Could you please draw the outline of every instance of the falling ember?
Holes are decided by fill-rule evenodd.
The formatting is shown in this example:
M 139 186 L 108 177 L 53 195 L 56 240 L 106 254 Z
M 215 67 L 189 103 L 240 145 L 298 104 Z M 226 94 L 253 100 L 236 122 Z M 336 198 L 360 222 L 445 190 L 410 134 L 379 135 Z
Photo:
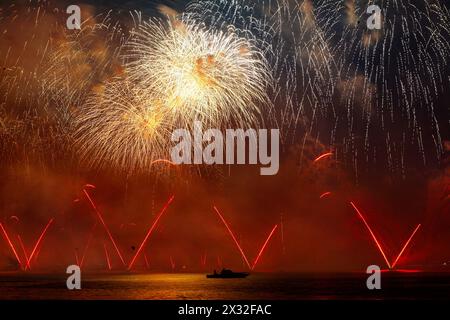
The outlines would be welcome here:
M 334 156 L 333 155 L 333 153 L 331 152 L 327 153 L 321 155 L 314 160 L 314 163 L 318 162 L 328 157 Z
M 11 249 L 14 255 L 20 266 L 22 266 L 22 263 L 12 242 L 11 241 L 5 229 L 1 223 L 0 224 L 0 228 L 1 228 L 5 238 Z
M 53 223 L 54 219 L 55 218 L 53 218 L 49 220 L 49 221 L 42 232 L 37 241 L 30 255 L 25 269 L 30 269 L 31 267 L 31 262 L 36 253 L 36 251 L 39 247 L 51 224 Z M 37 255 L 36 256 L 37 258 Z
M 228 224 L 219 211 L 216 207 L 215 205 L 213 208 L 220 218 L 226 227 L 232 238 L 237 247 L 241 254 L 249 269 L 252 269 L 252 267 L 247 258 L 242 248 L 236 238 L 234 234 L 230 228 Z
M 322 199 L 328 197 L 333 193 L 330 192 L 327 192 L 323 193 L 321 196 L 320 194 L 320 199 Z
M 167 209 L 174 199 L 175 197 L 174 195 L 170 197 L 170 198 L 161 211 L 157 217 L 148 231 L 145 237 L 135 255 L 132 259 L 128 267 L 128 270 L 131 270 L 137 258 L 141 252 L 145 245 L 148 239 L 157 225 L 160 219 Z
M 96 213 L 98 217 L 109 237 L 120 259 L 124 266 L 126 265 L 126 264 L 120 251 L 109 229 L 102 216 L 86 189 L 82 189 L 86 197 L 90 203 L 92 207 Z
M 251 269 L 253 270 L 256 266 L 266 247 L 272 237 L 274 233 L 278 227 L 278 225 L 275 225 L 268 236 L 257 256 L 253 264 Z
M 371 235 L 376 245 L 383 257 L 389 269 L 392 269 L 391 265 L 384 252 L 381 245 L 377 239 L 375 235 L 364 217 L 360 211 L 353 202 L 350 202 L 352 206 L 359 216 L 364 223 L 366 227 Z
M 392 268 L 394 268 L 402 255 L 410 243 L 414 236 L 421 226 L 421 224 L 419 224 L 415 229 L 407 241 L 404 245 L 402 249 L 399 254 L 395 260 L 392 265 Z

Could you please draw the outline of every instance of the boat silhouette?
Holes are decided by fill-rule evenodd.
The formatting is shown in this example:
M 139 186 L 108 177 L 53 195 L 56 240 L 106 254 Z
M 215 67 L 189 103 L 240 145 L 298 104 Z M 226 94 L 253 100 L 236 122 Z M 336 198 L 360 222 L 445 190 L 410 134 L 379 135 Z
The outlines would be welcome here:
M 214 272 L 215 273 L 206 275 L 207 278 L 246 278 L 250 274 L 246 272 L 234 272 L 231 270 L 225 269 L 221 269 L 223 270 L 219 273 L 215 272 L 217 271 L 215 269 Z

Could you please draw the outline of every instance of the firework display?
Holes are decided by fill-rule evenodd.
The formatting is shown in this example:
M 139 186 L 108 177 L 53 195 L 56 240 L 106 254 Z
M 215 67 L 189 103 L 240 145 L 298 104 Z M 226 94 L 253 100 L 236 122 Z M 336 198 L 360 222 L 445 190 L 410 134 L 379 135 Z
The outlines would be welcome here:
M 86 1 L 80 4 L 81 23 L 70 29 L 71 13 L 65 0 L 32 0 L 0 3 L 0 272 L 30 276 L 56 273 L 73 264 L 85 273 L 129 276 L 151 273 L 192 274 L 214 270 L 206 279 L 245 278 L 255 272 L 264 293 L 273 298 L 263 272 L 283 275 L 272 283 L 296 285 L 294 273 L 365 273 L 368 266 L 379 266 L 379 273 L 397 276 L 402 273 L 449 273 L 449 174 L 450 6 L 443 0 L 236 0 L 128 1 Z M 169 292 L 155 284 L 155 296 L 178 300 L 184 290 L 198 299 L 228 299 L 234 296 L 215 287 L 211 296 L 196 295 L 170 277 L 162 279 L 181 286 Z M 253 166 L 277 159 L 277 169 L 274 175 L 260 176 Z M 345 289 L 341 297 L 367 298 L 357 290 Z M 243 299 L 261 298 L 244 285 L 242 291 Z M 324 288 L 324 298 L 337 299 L 337 288 Z M 272 142 L 256 143 L 273 129 Z M 173 155 L 186 156 L 194 162 L 179 163 Z M 348 288 L 359 288 L 350 275 Z M 145 287 L 136 297 L 148 299 Z M 376 297 L 396 298 L 394 291 Z M 291 292 L 277 291 L 290 299 Z M 317 293 L 301 297 L 317 299 Z M 316 289 L 324 284 L 307 283 Z M 228 271 L 230 266 L 243 272 Z
M 40 120 L 39 125 L 54 128 L 46 136 L 70 140 L 75 135 L 75 142 L 83 145 L 80 158 L 99 158 L 95 161 L 131 172 L 144 168 L 150 171 L 149 163 L 161 157 L 167 137 L 164 133 L 174 127 L 191 126 L 196 119 L 212 127 L 238 126 L 243 127 L 259 126 L 263 123 L 282 129 L 282 137 L 286 145 L 300 143 L 308 136 L 318 136 L 333 149 L 337 149 L 342 159 L 353 166 L 356 174 L 382 161 L 390 171 L 405 174 L 410 159 L 420 159 L 424 164 L 439 163 L 443 152 L 443 133 L 447 124 L 439 121 L 440 108 L 438 99 L 448 85 L 449 30 L 448 9 L 438 2 L 423 2 L 419 5 L 403 0 L 381 2 L 383 25 L 381 30 L 368 30 L 363 22 L 368 3 L 364 1 L 305 1 L 294 4 L 288 1 L 201 1 L 188 3 L 184 13 L 166 11 L 163 18 L 148 18 L 134 14 L 131 26 L 115 22 L 110 14 L 91 17 L 82 24 L 80 32 L 54 31 L 60 35 L 51 39 L 35 53 L 42 62 L 29 76 L 15 68 L 24 68 L 20 58 L 10 67 L 3 68 L 2 84 L 6 99 L 3 105 L 12 100 L 19 104 L 27 100 L 28 110 L 16 120 L 28 122 L 30 115 Z M 103 106 L 121 99 L 130 105 L 120 108 L 150 122 L 161 123 L 161 133 L 150 133 L 153 138 L 144 142 L 146 150 L 137 158 L 136 148 L 116 150 L 114 156 L 104 157 L 111 152 L 98 141 L 84 142 L 82 135 L 97 136 L 84 125 L 84 110 L 98 121 L 109 124 L 111 116 Z M 48 8 L 39 6 L 28 16 L 36 22 L 47 14 Z M 12 64 L 11 47 L 4 46 L 4 58 L 7 64 Z M 42 101 L 36 105 L 27 88 L 32 86 Z M 1 125 L 5 134 L 15 127 L 6 128 L 10 115 L 6 114 Z M 125 126 L 134 127 L 133 122 L 119 116 Z M 122 146 L 121 137 L 109 141 Z M 30 50 L 27 38 L 23 51 Z M 55 30 L 62 29 L 55 18 Z M 22 90 L 13 90 L 17 85 L 24 86 Z M 7 22 L 10 17 L 6 14 L 2 21 Z
M 173 119 L 172 122 L 183 125 L 190 124 L 195 118 L 212 127 L 221 127 L 223 123 L 237 122 L 238 127 L 247 127 L 254 119 L 266 99 L 266 90 L 271 80 L 271 72 L 263 54 L 252 40 L 241 36 L 230 27 L 225 31 L 205 28 L 186 18 L 181 18 L 175 25 L 174 21 L 167 26 L 160 22 L 151 21 L 142 23 L 134 33 L 133 37 L 128 45 L 130 49 L 125 58 L 130 61 L 125 65 L 131 82 L 149 94 L 150 98 L 149 103 L 154 105 L 156 109 L 166 110 Z

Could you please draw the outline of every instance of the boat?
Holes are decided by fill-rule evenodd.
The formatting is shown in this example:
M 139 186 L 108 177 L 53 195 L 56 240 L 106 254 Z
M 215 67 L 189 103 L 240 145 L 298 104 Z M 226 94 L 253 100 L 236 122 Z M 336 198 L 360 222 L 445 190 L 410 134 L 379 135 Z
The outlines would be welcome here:
M 250 273 L 244 272 L 234 272 L 231 270 L 225 269 L 221 269 L 223 270 L 219 273 L 217 273 L 214 269 L 214 272 L 215 273 L 206 275 L 207 278 L 221 278 L 225 279 L 232 278 L 245 278 L 250 275 Z

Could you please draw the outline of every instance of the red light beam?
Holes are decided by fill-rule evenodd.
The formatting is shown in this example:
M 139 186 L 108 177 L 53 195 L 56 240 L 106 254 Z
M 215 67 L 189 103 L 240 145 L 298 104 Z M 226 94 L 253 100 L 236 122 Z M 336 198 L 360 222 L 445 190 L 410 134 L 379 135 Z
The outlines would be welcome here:
M 364 217 L 360 211 L 353 202 L 350 202 L 350 203 L 354 209 L 358 214 L 361 219 L 364 223 L 366 227 L 371 235 L 378 248 L 389 268 L 389 269 L 393 269 L 392 268 L 380 244 L 372 230 Z
M 28 268 L 29 269 L 31 269 L 31 262 L 33 258 L 36 253 L 36 251 L 40 245 L 51 224 L 53 223 L 54 219 L 55 218 L 51 218 L 43 230 L 38 239 L 28 259 L 27 264 L 25 270 Z
M 256 266 L 266 247 L 272 237 L 274 233 L 278 227 L 278 224 L 274 226 L 260 250 L 253 264 L 251 269 L 253 270 Z
M 0 222 L 0 228 L 1 228 L 5 238 L 15 257 L 21 267 L 22 267 L 22 263 L 13 244 L 10 239 L 7 232 L 6 231 L 2 224 Z
M 216 207 L 217 206 L 213 206 L 213 207 L 215 211 L 219 216 L 222 221 L 226 227 L 236 245 L 241 254 L 249 269 L 252 269 L 252 267 L 247 258 L 242 248 L 236 238 L 234 234 L 228 224 L 219 211 Z
M 174 199 L 174 194 L 168 201 L 160 212 L 150 228 L 147 233 L 138 250 L 135 255 L 132 259 L 128 267 L 128 270 L 131 270 L 137 258 L 141 252 L 145 245 L 148 239 L 153 232 L 153 231 L 156 227 L 159 221 L 162 216 Z
M 415 229 L 407 241 L 404 245 L 402 249 L 399 254 L 395 260 L 392 265 L 392 267 L 393 269 L 396 265 L 398 261 L 410 243 L 414 236 L 421 226 L 421 224 L 419 224 Z
M 90 203 L 92 207 L 96 213 L 98 217 L 109 237 L 120 259 L 124 266 L 126 266 L 126 264 L 120 251 L 109 229 L 102 216 L 100 212 L 97 208 L 94 202 L 85 188 L 83 191 L 86 197 Z

